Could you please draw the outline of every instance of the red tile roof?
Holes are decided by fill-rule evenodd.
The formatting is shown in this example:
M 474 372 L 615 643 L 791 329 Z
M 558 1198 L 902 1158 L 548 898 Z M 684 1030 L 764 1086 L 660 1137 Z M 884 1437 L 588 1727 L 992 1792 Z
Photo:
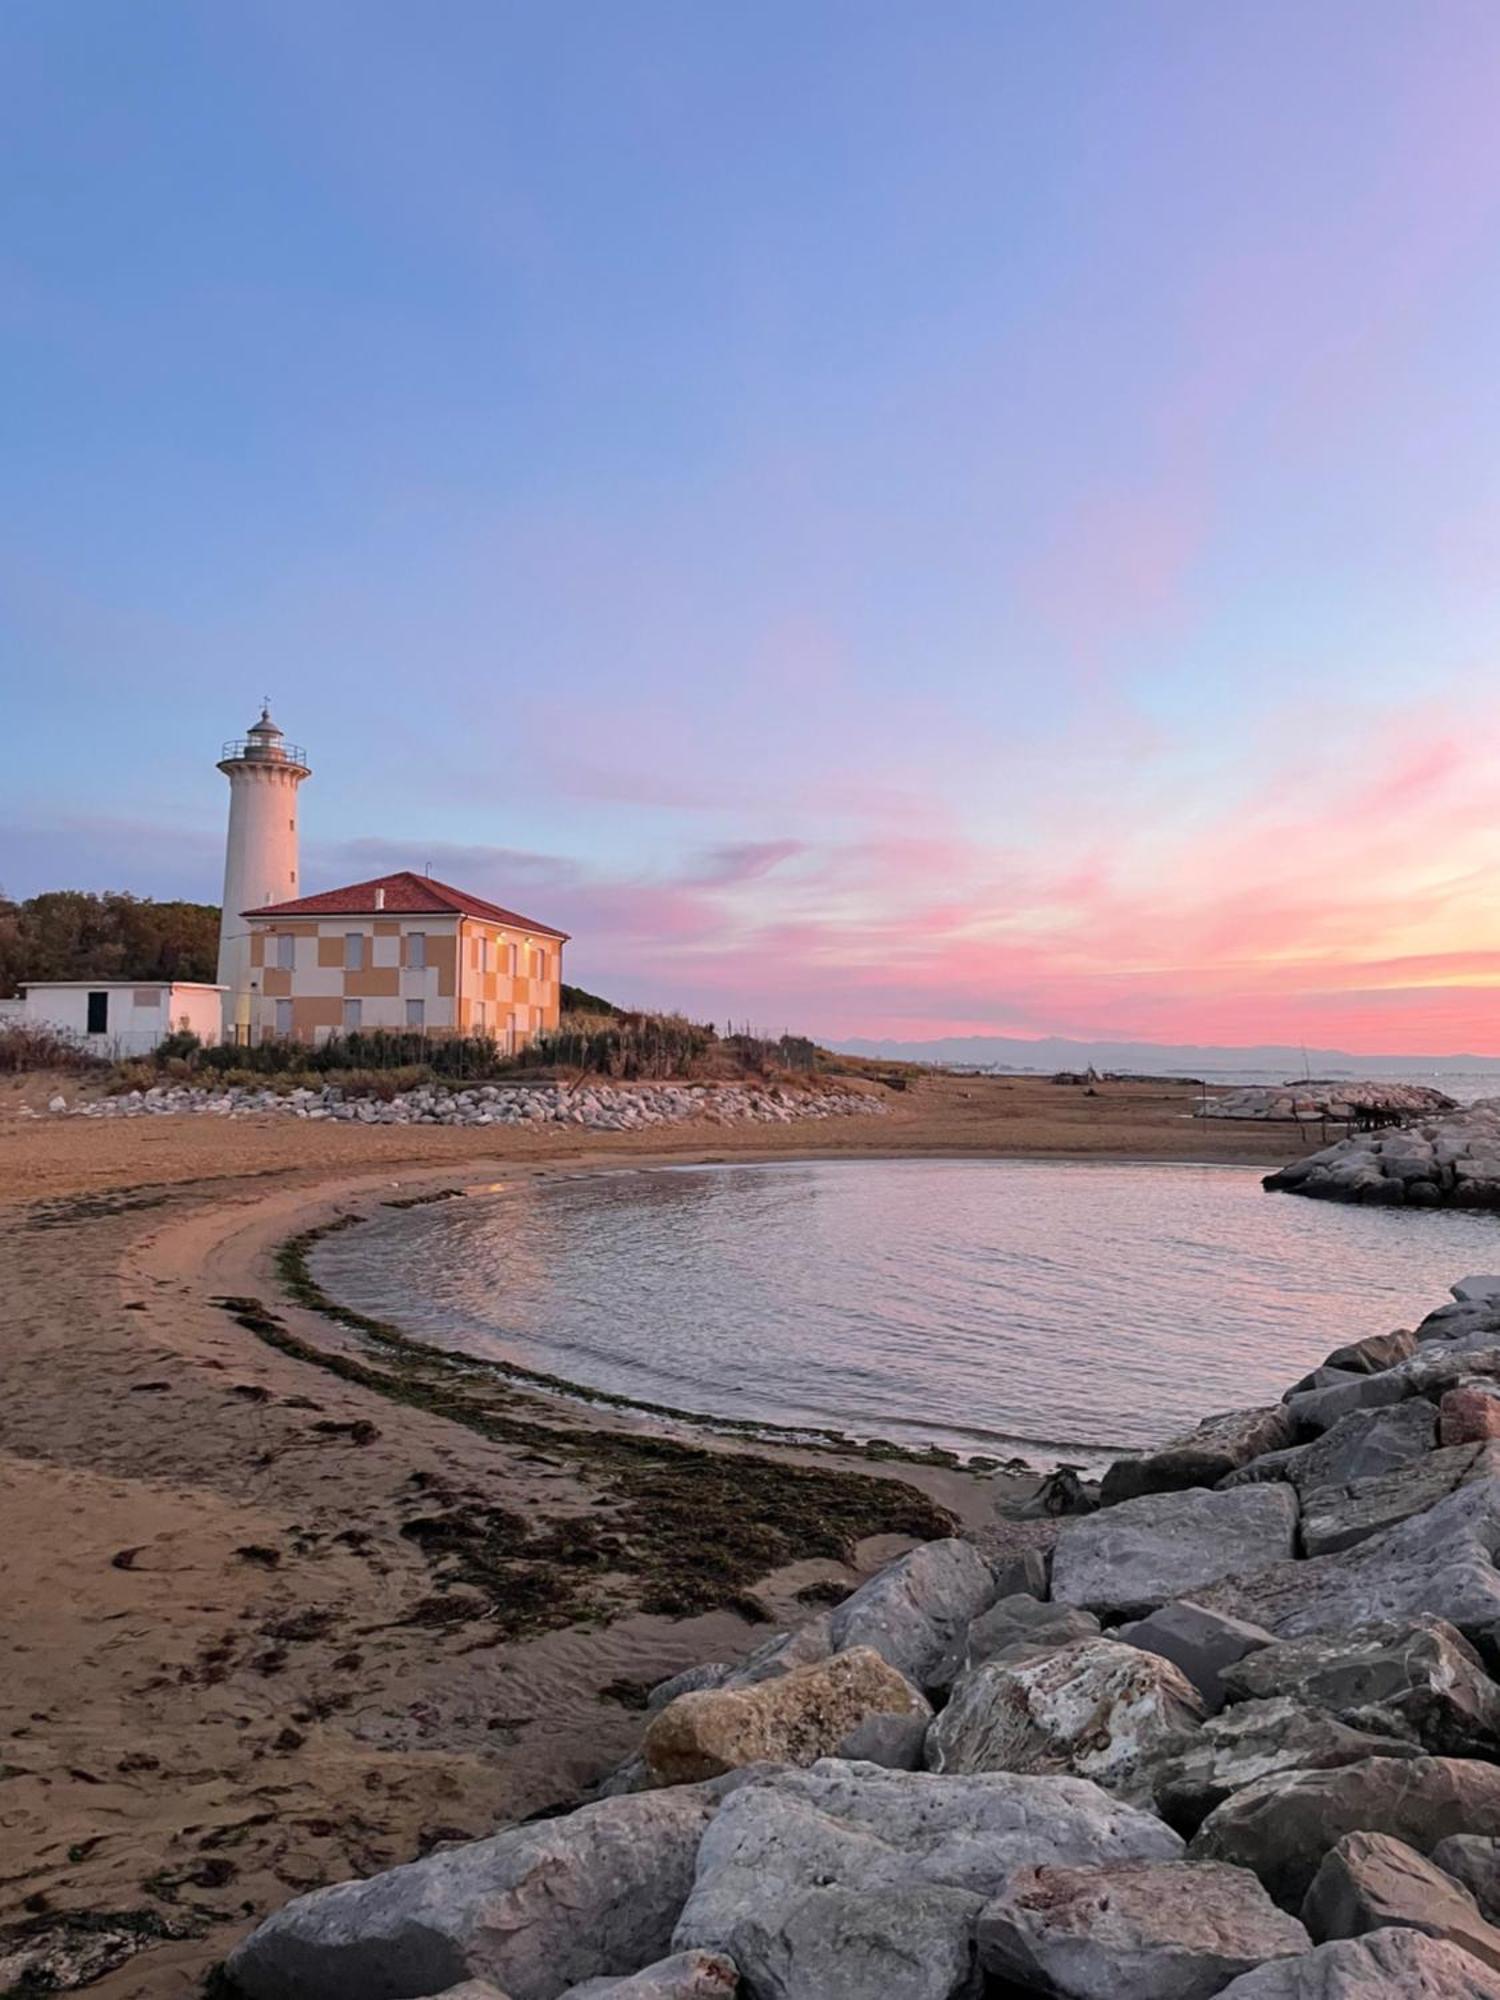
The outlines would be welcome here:
M 424 914 L 466 916 L 528 932 L 565 939 L 568 934 L 413 871 L 403 871 L 291 901 L 258 907 L 241 913 L 248 919 L 356 915 L 394 916 Z M 377 904 L 376 891 L 384 890 L 383 902 Z

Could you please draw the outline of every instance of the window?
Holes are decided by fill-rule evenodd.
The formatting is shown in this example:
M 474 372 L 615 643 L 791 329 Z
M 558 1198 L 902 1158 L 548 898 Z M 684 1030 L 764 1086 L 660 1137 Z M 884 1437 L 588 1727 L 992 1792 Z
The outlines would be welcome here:
M 344 999 L 342 1010 L 342 1028 L 345 1033 L 358 1032 L 361 1026 L 362 1004 L 359 999 Z
M 517 1015 L 515 1010 L 511 1010 L 508 1017 L 505 1035 L 506 1049 L 508 1053 L 515 1053 L 517 1048 Z
M 109 997 L 107 991 L 90 991 L 87 996 L 87 1034 L 104 1034 L 108 1032 L 108 1003 Z
M 507 957 L 507 970 L 509 978 L 514 979 L 518 973 L 518 946 L 513 942 L 509 942 L 506 947 Z
M 296 940 L 293 934 L 278 934 L 276 938 L 276 965 L 280 970 L 295 970 L 295 952 Z
M 405 1004 L 405 1014 L 407 1029 L 422 1030 L 425 1026 L 425 1002 L 421 999 L 408 999 Z
M 481 935 L 478 942 L 478 967 L 481 973 L 488 973 L 490 966 L 490 938 L 486 935 Z
M 364 934 L 360 932 L 345 934 L 344 970 L 349 971 L 360 971 L 364 969 Z
M 278 998 L 275 1003 L 275 1033 L 280 1038 L 289 1038 L 293 1032 L 293 1001 L 289 998 Z
M 476 1002 L 474 1008 L 474 1025 L 476 1030 L 482 1033 L 486 1031 L 488 1023 L 487 1018 L 487 1005 L 483 1002 Z
M 541 947 L 534 947 L 532 954 L 532 978 L 543 981 L 547 975 L 547 955 L 545 949 Z
M 407 945 L 408 949 L 407 962 L 409 970 L 425 970 L 427 965 L 426 950 L 426 933 L 414 932 L 408 935 Z

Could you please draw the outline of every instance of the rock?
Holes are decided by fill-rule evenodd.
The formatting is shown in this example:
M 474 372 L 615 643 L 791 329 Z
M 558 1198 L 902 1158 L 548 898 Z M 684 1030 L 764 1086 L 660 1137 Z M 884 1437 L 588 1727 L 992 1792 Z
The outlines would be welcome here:
M 995 1582 L 988 1564 L 972 1545 L 955 1537 L 921 1544 L 868 1581 L 829 1613 L 830 1638 L 834 1652 L 867 1645 L 918 1687 L 941 1686 L 950 1678 L 962 1656 L 963 1636 L 971 1620 L 995 1601 Z
M 932 1711 L 923 1697 L 873 1649 L 856 1645 L 829 1658 L 747 1688 L 720 1687 L 681 1694 L 654 1715 L 642 1741 L 641 1755 L 656 1781 L 664 1786 L 704 1780 L 745 1765 L 766 1761 L 808 1765 L 835 1752 L 850 1732 L 869 1717 L 886 1714 L 929 1721 Z
M 1033 1991 L 1081 2000 L 1210 2000 L 1230 1979 L 1266 1961 L 1306 1953 L 1312 1942 L 1302 1924 L 1275 1907 L 1253 1873 L 1220 1864 L 1177 1861 L 1112 1863 L 1090 1868 L 1037 1867 L 1020 1870 L 982 1911 L 978 1927 L 979 1964 L 988 1972 Z
M 1402 1841 L 1381 1833 L 1355 1832 L 1344 1836 L 1325 1856 L 1304 1899 L 1303 1921 L 1319 1943 L 1361 1935 L 1391 1926 L 1405 1926 L 1452 1943 L 1495 1970 L 1500 1970 L 1500 1932 L 1486 1920 L 1468 1890 Z
M 956 1682 L 950 1701 L 929 1730 L 926 1757 L 929 1768 L 941 1772 L 1069 1772 L 1089 1778 L 1123 1798 L 1149 1804 L 1153 1794 L 1152 1761 L 1180 1732 L 1200 1720 L 1203 1708 L 1194 1688 L 1169 1660 L 1101 1636 L 1044 1653 L 1024 1652 L 982 1665 Z
M 1409 1329 L 1400 1329 L 1386 1334 L 1373 1335 L 1347 1344 L 1327 1355 L 1325 1366 L 1357 1373 L 1377 1373 L 1408 1359 L 1418 1345 L 1416 1334 Z
M 463 1982 L 446 1990 L 439 2000 L 511 2000 L 509 1996 L 490 1982 L 476 1979 Z
M 1295 1396 L 1330 1387 L 1348 1384 L 1369 1370 L 1344 1368 L 1325 1362 L 1302 1376 L 1285 1391 L 1281 1399 L 1283 1404 L 1289 1404 Z
M 568 1989 L 561 2000 L 728 2000 L 739 1991 L 739 1974 L 734 1962 L 720 1954 L 689 1950 L 623 1977 L 590 1979 Z
M 1388 1474 L 1339 1486 L 1323 1486 L 1303 1493 L 1302 1541 L 1305 1554 L 1313 1557 L 1352 1547 L 1430 1508 L 1473 1477 L 1494 1476 L 1495 1463 L 1482 1446 L 1473 1443 L 1434 1451 Z
M 775 1930 L 742 1937 L 743 1973 L 758 2000 L 905 2000 L 955 2000 L 975 1993 L 973 1932 L 983 1899 L 975 1893 L 942 1886 L 901 1886 L 877 1894 L 835 1886 L 809 1886 L 788 1905 Z
M 1486 1918 L 1493 1923 L 1500 1923 L 1500 1838 L 1474 1835 L 1456 1835 L 1439 1842 L 1432 1852 L 1432 1859 L 1437 1866 L 1467 1889 Z
M 1100 1633 L 1099 1621 L 1090 1613 L 1073 1606 L 1040 1601 L 1022 1594 L 1001 1599 L 971 1622 L 966 1634 L 963 1667 L 966 1671 L 1017 1645 L 1052 1646 L 1067 1644 Z
M 1500 1480 L 1472 1480 L 1426 1511 L 1352 1549 L 1324 1557 L 1276 1564 L 1256 1575 L 1232 1579 L 1194 1595 L 1196 1601 L 1258 1623 L 1282 1637 L 1348 1629 L 1386 1619 L 1402 1619 L 1431 1613 L 1467 1632 L 1483 1632 L 1500 1618 L 1500 1585 L 1492 1557 L 1500 1542 Z
M 1398 1368 L 1375 1374 L 1352 1374 L 1349 1380 L 1292 1395 L 1286 1405 L 1300 1429 L 1321 1432 L 1327 1429 L 1340 1418 L 1358 1409 L 1371 1409 L 1398 1402 L 1414 1391 Z
M 1132 1499 L 1065 1528 L 1055 1548 L 1052 1579 L 1053 1601 L 1081 1605 L 1102 1615 L 1142 1614 L 1169 1600 L 1198 1593 L 1200 1588 L 1227 1576 L 1247 1576 L 1292 1554 L 1298 1511 L 1295 1492 L 1284 1484 L 1248 1486 L 1221 1492 L 1201 1489 Z
M 1251 1867 L 1282 1907 L 1299 1907 L 1323 1857 L 1347 1832 L 1385 1831 L 1428 1854 L 1441 1839 L 1460 1832 L 1500 1834 L 1500 1770 L 1472 1760 L 1380 1757 L 1330 1770 L 1298 1771 L 1270 1776 L 1236 1791 L 1207 1818 L 1189 1846 L 1190 1856 Z
M 735 1671 L 730 1663 L 714 1662 L 690 1667 L 652 1687 L 647 1698 L 648 1711 L 657 1711 L 681 1694 L 721 1686 Z
M 1431 1451 L 1436 1441 L 1437 1419 L 1433 1407 L 1423 1399 L 1412 1398 L 1378 1410 L 1350 1412 L 1309 1443 L 1262 1457 L 1224 1480 L 1225 1487 L 1277 1478 L 1286 1478 L 1304 1495 L 1320 1485 L 1342 1485 L 1392 1472 Z
M 1500 1276 L 1492 1275 L 1468 1276 L 1449 1287 L 1453 1297 L 1460 1304 L 1500 1305 Z
M 1150 1453 L 1116 1460 L 1105 1472 L 1100 1494 L 1105 1507 L 1144 1495 L 1212 1485 L 1256 1457 L 1293 1444 L 1296 1433 L 1295 1421 L 1284 1407 L 1276 1406 L 1225 1413 L 1206 1419 L 1193 1430 Z
M 1474 1650 L 1454 1628 L 1440 1619 L 1423 1617 L 1404 1623 L 1384 1622 L 1342 1633 L 1277 1642 L 1227 1668 L 1223 1680 L 1230 1699 L 1263 1699 L 1283 1695 L 1328 1711 L 1357 1726 L 1374 1709 L 1396 1718 L 1435 1755 L 1470 1756 L 1500 1753 L 1500 1688 L 1489 1678 Z
M 1184 1599 L 1161 1606 L 1142 1620 L 1119 1627 L 1111 1636 L 1124 1643 L 1136 1646 L 1172 1661 L 1199 1692 L 1206 1713 L 1216 1713 L 1225 1702 L 1220 1677 L 1223 1669 L 1273 1641 L 1273 1635 L 1261 1627 L 1203 1607 Z
M 1242 1976 L 1222 1990 L 1222 2000 L 1400 2000 L 1500 2000 L 1500 1980 L 1483 1965 L 1455 1947 L 1410 1930 L 1389 1929 L 1364 1938 L 1327 1943 L 1300 1958 L 1274 1962 Z
M 714 1815 L 721 1787 L 702 1786 L 611 1798 L 558 1818 L 510 1828 L 484 1841 L 448 1849 L 364 1880 L 338 1884 L 295 1899 L 261 1923 L 230 1955 L 228 1973 L 247 2000 L 345 2000 L 352 1991 L 379 2000 L 435 1993 L 471 1978 L 493 1981 L 519 2000 L 550 2000 L 583 1979 L 640 1968 L 668 1955 L 674 1923 L 690 1889 L 698 1843 Z
M 1410 1759 L 1424 1754 L 1417 1743 L 1352 1727 L 1326 1711 L 1280 1696 L 1238 1704 L 1212 1719 L 1157 1764 L 1154 1776 L 1157 1808 L 1173 1827 L 1188 1835 L 1232 1793 L 1267 1776 L 1291 1770 L 1335 1768 L 1379 1755 Z
M 792 1631 L 774 1633 L 753 1650 L 721 1680 L 712 1685 L 740 1688 L 781 1676 L 793 1670 L 831 1657 L 833 1648 L 830 1632 L 830 1613 L 823 1612 Z
M 808 1770 L 777 1771 L 743 1783 L 721 1806 L 699 1845 L 695 1880 L 674 1936 L 675 1947 L 723 1951 L 754 1984 L 751 1960 L 759 1965 L 790 1912 L 815 1886 L 839 1888 L 878 1898 L 935 1885 L 986 1897 L 1019 1866 L 1181 1857 L 1181 1841 L 1161 1822 L 1080 1779 L 995 1773 L 967 1777 L 895 1772 L 829 1760 Z
M 56 1115 L 67 1111 L 67 1099 L 60 1093 L 52 1096 L 48 1102 L 48 1110 Z
M 923 1765 L 930 1710 L 924 1701 L 923 1712 L 904 1715 L 886 1713 L 866 1716 L 840 1741 L 834 1754 L 844 1760 L 869 1763 L 893 1770 L 920 1770 Z
M 1450 1447 L 1486 1441 L 1500 1436 L 1500 1397 L 1492 1387 L 1470 1384 L 1453 1387 L 1442 1395 L 1438 1412 L 1438 1435 L 1441 1446 Z
M 994 1570 L 994 1582 L 997 1598 L 1002 1600 L 1013 1595 L 1025 1594 L 1044 1601 L 1049 1593 L 1050 1551 L 1029 1547 L 997 1564 Z

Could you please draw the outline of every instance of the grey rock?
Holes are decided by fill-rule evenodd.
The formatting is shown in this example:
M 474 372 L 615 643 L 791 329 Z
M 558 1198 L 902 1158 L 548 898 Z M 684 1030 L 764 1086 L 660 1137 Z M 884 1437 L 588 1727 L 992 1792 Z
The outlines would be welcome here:
M 1030 1547 L 997 1563 L 994 1569 L 994 1581 L 997 1598 L 1002 1600 L 1013 1595 L 1025 1594 L 1042 1601 L 1049 1596 L 1050 1550 Z
M 641 1968 L 669 1953 L 673 1925 L 690 1888 L 698 1843 L 714 1814 L 721 1788 L 709 1785 L 612 1798 L 556 1819 L 511 1828 L 487 1840 L 450 1849 L 364 1880 L 331 1886 L 296 1899 L 268 1918 L 231 1953 L 229 1974 L 249 2000 L 343 2000 L 355 1990 L 368 2000 L 406 2000 L 479 1977 L 499 1985 L 518 2000 L 551 2000 L 582 1979 Z
M 478 1979 L 465 1981 L 445 1991 L 437 2000 L 510 2000 L 510 1996 L 489 1982 Z
M 1148 1454 L 1118 1459 L 1106 1470 L 1101 1487 L 1101 1499 L 1106 1507 L 1144 1495 L 1212 1485 L 1255 1457 L 1293 1444 L 1296 1433 L 1295 1420 L 1284 1407 L 1275 1406 L 1224 1413 L 1208 1418 L 1191 1431 Z
M 1278 1961 L 1245 1974 L 1223 1989 L 1222 2000 L 1398 2000 L 1500 2000 L 1500 1979 L 1464 1951 L 1411 1930 L 1388 1929 L 1363 1938 L 1326 1943 L 1301 1958 Z
M 734 1673 L 731 1663 L 713 1662 L 690 1667 L 675 1675 L 658 1683 L 650 1689 L 647 1699 L 647 1710 L 654 1711 L 665 1706 L 679 1694 L 715 1688 L 723 1685 Z
M 1144 1613 L 1167 1601 L 1190 1595 L 1226 1576 L 1248 1576 L 1291 1555 L 1299 1510 L 1292 1488 L 1277 1483 L 1217 1491 L 1200 1489 L 1138 1498 L 1066 1526 L 1054 1553 L 1052 1584 L 1054 1601 L 1081 1605 L 1102 1615 Z
M 836 1755 L 843 1760 L 869 1763 L 893 1770 L 913 1771 L 922 1768 L 929 1720 L 921 1713 L 906 1715 L 887 1713 L 867 1715 L 845 1737 L 837 1747 Z
M 1490 1924 L 1467 1889 L 1405 1843 L 1386 1834 L 1359 1831 L 1346 1835 L 1325 1855 L 1301 1908 L 1304 1923 L 1319 1942 L 1358 1936 L 1390 1926 L 1407 1926 L 1456 1945 L 1495 1970 L 1500 1970 L 1500 1931 Z
M 1485 1333 L 1456 1339 L 1440 1344 L 1426 1343 L 1413 1358 L 1383 1378 L 1404 1383 L 1410 1393 L 1423 1395 L 1436 1402 L 1447 1389 L 1467 1382 L 1500 1376 L 1500 1343 L 1493 1334 Z
M 978 1927 L 979 1961 L 986 1971 L 1033 1991 L 1080 2000 L 1211 2000 L 1229 1980 L 1266 1961 L 1304 1954 L 1312 1945 L 1303 1924 L 1276 1908 L 1253 1873 L 1216 1863 L 1130 1862 L 1083 1868 L 1047 1866 L 1018 1871 L 982 1912 Z
M 1500 1751 L 1500 1689 L 1488 1676 L 1474 1650 L 1455 1628 L 1436 1618 L 1424 1617 L 1404 1623 L 1384 1622 L 1346 1632 L 1277 1642 L 1227 1669 L 1223 1680 L 1231 1698 L 1256 1700 L 1285 1695 L 1358 1725 L 1374 1709 L 1393 1716 L 1434 1754 L 1456 1756 L 1492 1755 Z
M 1323 1557 L 1286 1563 L 1193 1594 L 1196 1600 L 1260 1624 L 1282 1637 L 1343 1630 L 1386 1619 L 1404 1620 L 1430 1612 L 1467 1632 L 1482 1632 L 1500 1619 L 1500 1580 L 1492 1560 L 1500 1541 L 1500 1481 L 1488 1478 L 1469 1482 L 1425 1512 L 1352 1549 Z
M 1018 1645 L 1041 1646 L 1068 1644 L 1100 1633 L 1099 1621 L 1090 1613 L 1075 1606 L 1040 1601 L 1025 1595 L 1013 1595 L 999 1600 L 968 1625 L 962 1666 L 966 1671 Z
M 870 1646 L 916 1685 L 926 1687 L 946 1685 L 962 1657 L 964 1635 L 971 1621 L 995 1601 L 995 1581 L 989 1565 L 971 1544 L 955 1537 L 921 1544 L 867 1582 L 829 1613 L 829 1637 L 834 1652 L 857 1646 Z
M 745 1688 L 786 1674 L 799 1667 L 818 1663 L 831 1657 L 834 1650 L 830 1629 L 831 1614 L 824 1611 L 793 1631 L 775 1633 L 754 1649 L 725 1676 L 707 1684 L 714 1687 Z
M 674 1936 L 675 1947 L 724 1951 L 744 1969 L 782 1929 L 789 1913 L 815 1884 L 877 1896 L 928 1886 L 942 1886 L 984 1897 L 1019 1866 L 1181 1857 L 1182 1843 L 1162 1822 L 1080 1779 L 994 1773 L 968 1777 L 895 1772 L 828 1759 L 811 1769 L 776 1772 L 740 1786 L 722 1805 L 699 1844 L 695 1879 Z
M 1199 1692 L 1206 1713 L 1214 1714 L 1224 1705 L 1223 1670 L 1256 1650 L 1273 1643 L 1273 1635 L 1263 1628 L 1182 1599 L 1151 1612 L 1146 1618 L 1117 1628 L 1111 1636 L 1120 1641 L 1150 1651 L 1173 1662 Z
M 1302 1544 L 1308 1557 L 1328 1554 L 1357 1545 L 1426 1510 L 1473 1478 L 1493 1476 L 1498 1464 L 1493 1447 L 1474 1442 L 1436 1450 L 1385 1475 L 1303 1491 Z
M 1500 1275 L 1472 1275 L 1457 1282 L 1450 1287 L 1453 1298 L 1460 1304 L 1480 1304 L 1500 1307 Z
M 1202 1705 L 1193 1687 L 1169 1660 L 1102 1636 L 1044 1652 L 1023 1652 L 982 1665 L 956 1682 L 952 1697 L 929 1729 L 926 1758 L 929 1768 L 941 1772 L 1070 1772 L 1093 1780 L 1121 1797 L 1148 1804 L 1153 1796 L 1152 1764 L 1170 1742 L 1201 1719 Z
M 1379 1407 L 1397 1402 L 1414 1392 L 1414 1387 L 1402 1374 L 1399 1368 L 1372 1375 L 1353 1374 L 1346 1381 L 1292 1395 L 1286 1406 L 1302 1429 L 1321 1432 L 1352 1411 Z
M 732 1961 L 720 1954 L 691 1951 L 672 1956 L 630 1975 L 591 1979 L 568 1989 L 561 2000 L 728 2000 L 739 1991 L 739 1972 Z
M 1468 1890 L 1487 1919 L 1493 1923 L 1500 1923 L 1500 1838 L 1475 1835 L 1455 1835 L 1438 1843 L 1431 1853 L 1434 1863 Z
M 1380 1755 L 1410 1759 L 1424 1754 L 1419 1744 L 1394 1736 L 1379 1735 L 1348 1725 L 1329 1713 L 1282 1696 L 1237 1704 L 1187 1736 L 1155 1766 L 1155 1794 L 1158 1811 L 1179 1831 L 1191 1834 L 1229 1795 L 1263 1778 L 1291 1770 L 1335 1768 Z
M 1418 1345 L 1415 1331 L 1400 1329 L 1385 1334 L 1373 1335 L 1347 1344 L 1333 1351 L 1326 1359 L 1325 1366 L 1355 1373 L 1373 1373 L 1380 1372 L 1409 1358 Z
M 1347 1832 L 1386 1831 L 1427 1854 L 1443 1839 L 1460 1832 L 1500 1834 L 1500 1770 L 1474 1760 L 1380 1757 L 1330 1770 L 1298 1771 L 1267 1777 L 1235 1792 L 1207 1818 L 1189 1846 L 1190 1856 L 1251 1867 L 1282 1907 L 1298 1908 L 1324 1856 Z
M 1304 1374 L 1283 1393 L 1282 1404 L 1288 1404 L 1295 1396 L 1330 1387 L 1346 1384 L 1369 1370 L 1341 1367 L 1328 1363 L 1324 1363 Z
M 786 1910 L 773 1932 L 748 1934 L 741 1939 L 742 1970 L 757 2000 L 917 2000 L 966 2000 L 977 1994 L 973 1932 L 983 1899 L 975 1893 L 943 1886 L 908 1886 L 874 1894 L 835 1885 L 808 1887 Z
M 1433 1405 L 1421 1398 L 1411 1398 L 1383 1409 L 1351 1412 L 1309 1443 L 1265 1456 L 1227 1477 L 1224 1486 L 1286 1478 L 1306 1497 L 1315 1488 L 1382 1476 L 1423 1457 L 1436 1446 L 1437 1413 Z

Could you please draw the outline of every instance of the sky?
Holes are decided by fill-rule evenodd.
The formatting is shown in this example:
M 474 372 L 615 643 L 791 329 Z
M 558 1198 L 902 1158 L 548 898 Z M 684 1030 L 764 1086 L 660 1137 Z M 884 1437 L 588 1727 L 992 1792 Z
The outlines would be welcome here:
M 218 900 L 227 787 L 214 762 L 267 696 L 314 768 L 301 796 L 307 890 L 414 865 L 572 933 L 567 976 L 619 1000 L 831 1038 L 996 1033 L 1500 1054 L 1500 8 L 1491 0 L 763 0 L 738 4 L 369 0 L 8 0 L 0 25 L 0 886 L 14 897 L 67 886 Z

